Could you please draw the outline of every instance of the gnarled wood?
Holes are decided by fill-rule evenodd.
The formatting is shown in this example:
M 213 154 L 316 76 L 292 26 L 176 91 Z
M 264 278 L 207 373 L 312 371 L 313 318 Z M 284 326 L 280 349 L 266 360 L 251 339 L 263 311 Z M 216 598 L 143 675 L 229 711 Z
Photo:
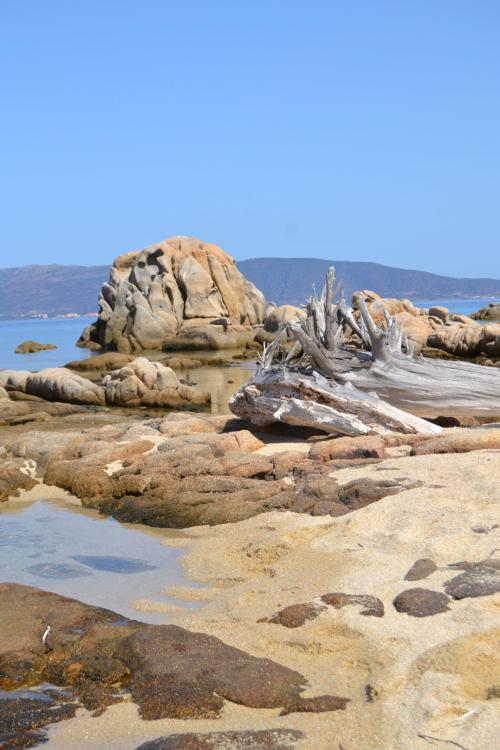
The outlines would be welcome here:
M 432 435 L 440 429 L 419 417 L 454 416 L 500 416 L 500 369 L 462 362 L 427 359 L 413 357 L 413 346 L 404 339 L 402 328 L 393 317 L 385 313 L 385 328 L 378 327 L 374 322 L 363 300 L 359 302 L 360 322 L 342 298 L 335 303 L 334 270 L 330 269 L 327 275 L 326 285 L 319 300 L 314 292 L 307 305 L 307 316 L 303 321 L 287 323 L 287 335 L 296 341 L 290 352 L 277 361 L 285 331 L 280 332 L 273 343 L 262 352 L 257 373 L 231 400 L 230 406 L 233 412 L 258 424 L 266 424 L 275 421 L 318 428 L 326 432 L 356 435 L 394 431 Z M 348 327 L 357 337 L 361 345 L 357 349 L 344 335 Z

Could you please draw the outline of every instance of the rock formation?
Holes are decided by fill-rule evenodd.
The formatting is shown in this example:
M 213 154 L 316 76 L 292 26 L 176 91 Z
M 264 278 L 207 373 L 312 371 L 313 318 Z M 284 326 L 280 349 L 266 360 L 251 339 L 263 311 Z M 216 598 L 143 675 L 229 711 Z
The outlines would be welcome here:
M 188 408 L 193 409 L 206 407 L 210 402 L 210 395 L 180 382 L 172 369 L 158 362 L 154 362 L 142 357 L 137 357 L 120 368 L 102 376 L 100 382 L 94 382 L 65 368 L 50 368 L 35 372 L 5 370 L 0 372 L 0 398 L 4 389 L 9 394 L 19 393 L 47 401 L 98 406 L 106 405 L 163 407 L 181 409 Z
M 16 347 L 15 352 L 16 354 L 35 353 L 42 351 L 55 349 L 58 347 L 53 344 L 44 344 L 30 340 L 25 340 Z
M 127 253 L 116 258 L 111 269 L 109 283 L 103 283 L 99 297 L 99 312 L 97 321 L 83 331 L 77 345 L 97 350 L 114 350 L 127 353 L 148 349 L 213 349 L 241 347 L 254 338 L 252 326 L 263 323 L 265 312 L 264 295 L 239 272 L 233 259 L 217 246 L 190 237 L 173 237 L 140 251 Z
M 404 334 L 409 341 L 413 342 L 415 354 L 439 356 L 439 352 L 456 357 L 479 358 L 483 364 L 485 360 L 500 358 L 500 324 L 490 323 L 482 326 L 472 318 L 481 319 L 483 312 L 485 319 L 495 319 L 494 306 L 490 306 L 470 317 L 459 314 L 450 314 L 446 307 L 435 306 L 428 309 L 416 307 L 410 300 L 386 299 L 371 291 L 363 291 L 354 293 L 352 300 L 353 309 L 357 318 L 360 298 L 364 300 L 375 323 L 379 325 L 384 324 L 384 309 L 395 318 L 396 323 L 402 324 Z M 500 306 L 496 306 L 498 315 L 500 317 Z
M 475 313 L 471 316 L 474 320 L 481 320 L 500 321 L 500 302 L 492 303 L 482 308 Z

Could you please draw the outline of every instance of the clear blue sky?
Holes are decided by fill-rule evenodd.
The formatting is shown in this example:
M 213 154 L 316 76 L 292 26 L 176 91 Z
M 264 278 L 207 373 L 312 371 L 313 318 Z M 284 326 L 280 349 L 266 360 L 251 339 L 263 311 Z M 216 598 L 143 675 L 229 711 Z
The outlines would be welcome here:
M 227 0 L 0 0 L 1 167 L 0 174 L 0 266 L 34 263 L 109 263 L 117 253 L 144 246 L 173 234 L 194 235 L 222 246 L 238 259 L 263 255 L 308 256 L 371 261 L 456 275 L 500 277 L 500 2 L 496 0 L 303 0 Z

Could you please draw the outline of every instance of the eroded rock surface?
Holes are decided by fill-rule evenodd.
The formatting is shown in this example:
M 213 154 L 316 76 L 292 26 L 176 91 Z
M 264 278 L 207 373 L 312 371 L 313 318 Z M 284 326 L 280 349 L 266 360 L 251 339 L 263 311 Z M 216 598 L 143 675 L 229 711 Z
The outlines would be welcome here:
M 444 593 L 422 588 L 413 588 L 402 592 L 396 596 L 393 602 L 394 607 L 397 611 L 413 617 L 427 617 L 448 611 L 449 598 Z
M 99 297 L 99 312 L 97 321 L 82 333 L 78 345 L 96 349 L 109 349 L 127 353 L 147 349 L 219 349 L 245 346 L 255 336 L 251 326 L 263 323 L 265 306 L 263 294 L 239 272 L 233 259 L 217 246 L 190 237 L 173 237 L 137 252 L 125 253 L 114 260 L 108 283 L 103 283 Z
M 338 609 L 348 606 L 356 605 L 360 607 L 360 614 L 365 616 L 384 617 L 384 606 L 382 601 L 377 597 L 365 594 L 349 594 L 338 592 L 322 595 L 321 600 L 327 605 L 332 606 Z
M 133 407 L 142 406 L 186 409 L 206 408 L 210 402 L 210 395 L 180 382 L 175 373 L 171 368 L 158 362 L 153 362 L 143 357 L 137 357 L 126 363 L 118 369 L 104 375 L 99 382 L 94 382 L 66 368 L 51 368 L 32 373 L 7 370 L 0 371 L 0 383 L 8 391 L 22 392 L 27 397 L 41 399 L 48 402 L 57 402 L 81 405 L 102 406 L 106 405 Z M 108 354 L 105 362 L 109 364 L 112 359 Z
M 464 562 L 454 564 L 448 567 L 464 570 L 464 572 L 444 583 L 444 591 L 454 599 L 458 600 L 471 597 L 477 597 L 491 595 L 500 592 L 500 560 L 496 559 L 487 559 L 482 561 L 474 563 Z
M 211 732 L 205 734 L 197 733 L 174 734 L 141 744 L 136 750 L 293 750 L 298 740 L 304 737 L 303 733 L 297 730 L 281 729 L 273 729 L 269 730 L 253 731 Z
M 212 718 L 218 716 L 226 700 L 254 708 L 285 708 L 297 702 L 306 683 L 301 675 L 268 659 L 256 658 L 213 637 L 172 625 L 150 625 L 121 617 L 111 611 L 95 607 L 45 591 L 15 584 L 0 584 L 0 688 L 7 690 L 44 682 L 69 687 L 82 704 L 92 711 L 102 711 L 111 703 L 122 700 L 118 688 L 125 690 L 138 705 L 141 716 L 146 719 L 173 718 Z M 41 642 L 47 624 L 52 626 L 47 646 Z

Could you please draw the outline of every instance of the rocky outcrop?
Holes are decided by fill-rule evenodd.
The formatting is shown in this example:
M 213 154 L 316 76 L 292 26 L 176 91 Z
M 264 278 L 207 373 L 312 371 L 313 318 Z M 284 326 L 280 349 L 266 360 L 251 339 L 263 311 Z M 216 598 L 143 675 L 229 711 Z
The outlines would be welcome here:
M 225 700 L 255 708 L 291 708 L 300 700 L 306 681 L 300 674 L 269 659 L 254 657 L 212 636 L 191 632 L 175 625 L 150 625 L 125 618 L 113 612 L 31 587 L 2 583 L 0 589 L 0 689 L 13 690 L 39 683 L 48 683 L 67 688 L 77 701 L 89 710 L 102 712 L 110 705 L 130 697 L 144 719 L 177 718 L 216 718 L 223 708 Z M 41 641 L 48 623 L 52 626 L 47 641 Z
M 34 353 L 47 350 L 55 349 L 58 347 L 53 344 L 44 344 L 30 340 L 25 340 L 15 348 L 15 353 L 19 354 L 30 353 Z
M 138 252 L 125 253 L 114 260 L 108 284 L 103 283 L 99 297 L 99 312 L 97 321 L 85 330 L 77 343 L 81 346 L 97 350 L 114 350 L 126 353 L 148 349 L 218 349 L 244 346 L 253 338 L 252 327 L 263 322 L 265 307 L 263 294 L 238 271 L 233 259 L 217 246 L 190 237 L 173 237 Z
M 132 407 L 142 406 L 184 409 L 205 408 L 210 402 L 210 395 L 180 382 L 172 369 L 158 362 L 154 362 L 142 357 L 137 357 L 118 369 L 106 374 L 96 383 L 65 368 L 49 368 L 38 372 L 0 371 L 0 386 L 8 390 L 19 392 L 51 402 L 99 406 L 107 405 Z
M 474 313 L 471 317 L 475 320 L 500 321 L 500 302 L 495 303 L 491 303 Z
M 299 308 L 291 305 L 280 305 L 282 306 L 269 305 L 264 322 L 264 329 L 268 332 L 274 333 L 282 326 L 291 321 L 297 321 L 305 318 L 305 311 Z
M 384 325 L 385 310 L 395 318 L 397 323 L 402 324 L 404 336 L 412 343 L 415 353 L 433 356 L 472 357 L 484 360 L 500 358 L 500 324 L 481 325 L 470 317 L 458 314 L 450 314 L 446 307 L 435 306 L 428 309 L 416 307 L 410 300 L 384 299 L 372 291 L 355 292 L 352 298 L 352 304 L 355 311 L 355 318 L 359 316 L 358 308 L 359 298 L 364 299 L 371 315 L 377 325 Z M 472 317 L 479 319 L 479 312 Z

